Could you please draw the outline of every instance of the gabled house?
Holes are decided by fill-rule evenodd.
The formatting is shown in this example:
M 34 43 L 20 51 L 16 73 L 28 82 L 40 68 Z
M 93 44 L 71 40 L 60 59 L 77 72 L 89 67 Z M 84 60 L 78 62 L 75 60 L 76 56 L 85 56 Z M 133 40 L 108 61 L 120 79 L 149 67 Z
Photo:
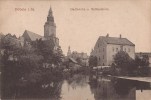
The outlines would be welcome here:
M 105 35 L 107 36 L 100 36 L 97 41 L 94 47 L 94 51 L 93 49 L 90 55 L 92 56 L 96 56 L 97 57 L 98 65 L 103 66 L 108 66 L 112 64 L 114 59 L 115 54 L 120 51 L 121 51 L 121 50 L 126 52 L 128 53 L 130 57 L 134 59 L 135 57 L 135 44 L 134 44 L 126 38 L 122 38 L 121 34 L 120 37 L 109 37 L 109 34 Z

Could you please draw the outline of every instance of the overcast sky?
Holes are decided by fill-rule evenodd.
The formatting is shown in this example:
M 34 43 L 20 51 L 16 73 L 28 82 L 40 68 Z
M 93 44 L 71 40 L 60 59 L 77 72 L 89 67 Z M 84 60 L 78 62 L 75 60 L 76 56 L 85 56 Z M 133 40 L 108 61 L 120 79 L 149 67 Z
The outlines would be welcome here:
M 70 1 L 65 1 L 10 1 L 0 1 L 0 32 L 7 34 L 7 33 L 16 34 L 17 36 L 22 35 L 25 30 L 26 29 L 30 31 L 34 32 L 43 36 L 44 32 L 44 24 L 46 20 L 50 6 L 51 5 L 54 17 L 55 22 L 57 27 L 57 36 L 60 40 L 60 44 L 64 53 L 65 55 L 70 45 L 72 51 L 85 52 L 89 54 L 91 50 L 94 46 L 99 36 L 104 36 L 108 33 L 112 37 L 119 37 L 120 34 L 122 34 L 122 37 L 127 38 L 136 45 L 135 48 L 137 52 L 151 52 L 151 0 L 112 0 L 104 1 L 106 0 L 98 1 Z M 27 10 L 25 11 L 15 11 L 15 8 L 23 8 Z M 81 8 L 86 9 L 90 10 L 72 10 L 70 9 L 81 9 Z M 34 11 L 27 11 L 28 8 L 34 9 Z M 91 8 L 96 8 L 102 10 L 91 10 Z

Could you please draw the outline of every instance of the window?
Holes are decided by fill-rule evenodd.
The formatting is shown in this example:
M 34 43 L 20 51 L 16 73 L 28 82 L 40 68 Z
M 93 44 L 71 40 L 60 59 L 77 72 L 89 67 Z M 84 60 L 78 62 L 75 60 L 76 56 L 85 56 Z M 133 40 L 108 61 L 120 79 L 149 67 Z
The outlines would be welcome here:
M 130 52 L 130 48 L 129 47 L 128 52 Z
M 103 51 L 104 53 L 104 49 L 103 47 Z
M 100 62 L 100 58 L 99 56 L 99 60 Z
M 120 48 L 121 51 L 123 51 L 123 45 L 121 45 Z
M 118 52 L 118 48 L 116 48 L 116 52 Z
M 112 49 L 114 53 L 114 46 Z
M 114 60 L 114 55 L 112 55 L 112 56 Z

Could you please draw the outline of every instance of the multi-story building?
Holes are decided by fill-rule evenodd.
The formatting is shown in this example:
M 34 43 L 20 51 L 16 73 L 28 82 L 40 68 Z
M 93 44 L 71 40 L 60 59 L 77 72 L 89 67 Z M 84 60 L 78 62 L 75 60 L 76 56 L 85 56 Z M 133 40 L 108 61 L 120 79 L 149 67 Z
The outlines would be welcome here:
M 124 51 L 128 53 L 130 57 L 134 59 L 135 57 L 135 45 L 130 41 L 126 38 L 122 38 L 121 34 L 120 37 L 109 37 L 109 34 L 105 35 L 107 36 L 100 36 L 97 41 L 95 45 L 93 50 L 92 51 L 90 55 L 95 56 L 96 56 L 98 61 L 98 65 L 103 66 L 108 66 L 112 64 L 114 59 L 113 59 L 116 53 L 120 51 L 120 50 Z

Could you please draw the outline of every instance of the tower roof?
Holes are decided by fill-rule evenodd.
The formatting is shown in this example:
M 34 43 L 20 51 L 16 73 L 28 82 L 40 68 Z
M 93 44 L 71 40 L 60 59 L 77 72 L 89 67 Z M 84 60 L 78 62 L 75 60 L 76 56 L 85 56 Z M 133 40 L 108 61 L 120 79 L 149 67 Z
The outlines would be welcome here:
M 52 13 L 53 13 L 51 7 L 51 5 L 48 13 L 48 16 L 53 16 Z
M 28 35 L 31 41 L 35 41 L 37 39 L 44 38 L 38 34 L 35 33 L 27 30 L 25 30 L 22 36 L 25 37 L 25 35 Z
M 54 19 L 52 9 L 50 5 L 50 8 L 48 12 L 47 20 L 46 24 L 47 23 L 54 25 L 55 25 L 54 22 Z M 54 23 L 50 23 L 51 22 L 52 22 Z

